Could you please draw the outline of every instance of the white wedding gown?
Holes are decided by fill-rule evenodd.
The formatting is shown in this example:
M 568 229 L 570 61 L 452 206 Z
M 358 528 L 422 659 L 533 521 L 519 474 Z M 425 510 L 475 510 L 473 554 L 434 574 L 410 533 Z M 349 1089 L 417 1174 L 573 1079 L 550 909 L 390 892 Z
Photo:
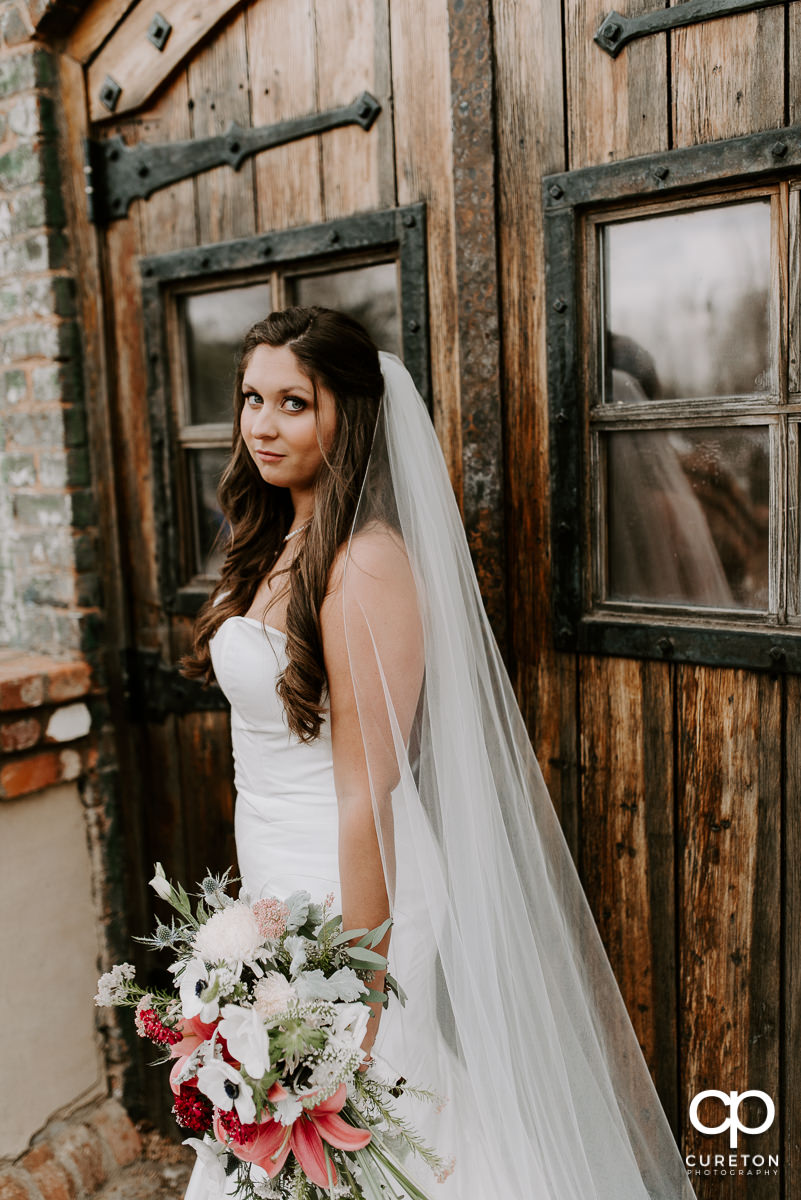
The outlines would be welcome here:
M 216 678 L 230 703 L 236 793 L 235 836 L 242 887 L 251 900 L 272 896 L 285 898 L 295 890 L 306 889 L 317 902 L 334 893 L 334 912 L 340 911 L 338 856 L 338 812 L 334 781 L 330 725 L 324 719 L 319 738 L 306 744 L 289 732 L 282 703 L 275 690 L 275 682 L 286 664 L 285 634 L 252 617 L 234 616 L 224 620 L 209 643 Z M 450 1099 L 458 1090 L 459 1067 L 436 1025 L 436 982 L 433 945 L 418 942 L 412 962 L 397 962 L 390 947 L 390 968 L 409 997 L 403 1010 L 394 995 L 383 1014 L 372 1053 L 382 1073 L 434 1091 L 448 1101 L 440 1113 L 433 1104 L 404 1100 L 395 1105 L 429 1144 L 448 1145 L 447 1128 L 456 1115 Z M 486 1199 L 486 1186 L 477 1184 L 482 1172 L 480 1163 L 473 1164 L 471 1173 L 478 1189 L 454 1188 L 469 1170 L 462 1152 L 459 1171 L 440 1184 L 418 1159 L 407 1159 L 403 1166 L 433 1198 Z M 212 1200 L 200 1162 L 194 1167 L 185 1200 Z M 394 923 L 414 921 L 419 895 L 402 897 L 400 890 L 395 902 Z

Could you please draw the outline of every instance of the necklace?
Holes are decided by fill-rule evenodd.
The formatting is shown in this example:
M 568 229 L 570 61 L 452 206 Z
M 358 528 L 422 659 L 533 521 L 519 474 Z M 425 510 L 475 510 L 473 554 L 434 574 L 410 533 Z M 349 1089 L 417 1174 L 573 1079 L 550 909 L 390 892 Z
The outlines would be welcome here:
M 290 531 L 283 539 L 284 543 L 288 541 L 299 533 L 311 523 L 312 518 L 310 518 L 295 529 Z

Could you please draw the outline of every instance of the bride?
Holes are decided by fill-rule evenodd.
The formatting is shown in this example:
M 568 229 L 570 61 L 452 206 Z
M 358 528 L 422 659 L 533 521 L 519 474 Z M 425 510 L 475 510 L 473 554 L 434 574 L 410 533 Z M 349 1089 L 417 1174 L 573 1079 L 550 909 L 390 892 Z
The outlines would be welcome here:
M 236 788 L 236 844 L 243 889 L 252 899 L 306 889 L 318 900 L 332 892 L 346 928 L 374 928 L 392 914 L 393 926 L 379 947 L 408 998 L 374 1007 L 364 1044 L 366 1070 L 436 1091 L 444 1100 L 438 1111 L 402 1096 L 403 1115 L 452 1167 L 438 1179 L 412 1160 L 404 1164 L 428 1196 L 466 1200 L 691 1200 L 693 1191 L 627 1014 L 539 769 L 485 613 L 441 451 L 425 407 L 400 359 L 378 351 L 358 321 L 329 309 L 296 307 L 272 313 L 244 338 L 236 380 L 233 450 L 218 493 L 231 532 L 221 579 L 197 621 L 186 673 L 218 681 L 230 701 Z M 198 1162 L 187 1192 L 187 1200 L 215 1200 Z

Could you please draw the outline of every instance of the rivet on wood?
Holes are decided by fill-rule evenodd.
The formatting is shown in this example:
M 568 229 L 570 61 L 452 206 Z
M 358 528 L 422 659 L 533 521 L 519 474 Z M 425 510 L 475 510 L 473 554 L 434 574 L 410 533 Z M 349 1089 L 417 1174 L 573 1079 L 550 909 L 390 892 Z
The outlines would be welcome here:
M 563 190 L 561 186 L 557 184 L 552 184 L 549 188 L 549 194 L 553 199 L 557 200 L 561 198 L 564 194 Z
M 553 309 L 558 313 L 562 313 L 566 311 L 567 307 L 567 302 L 561 297 L 556 299 L 553 303 Z
M 666 636 L 661 636 L 657 642 L 657 646 L 662 654 L 667 654 L 673 651 L 673 643 L 672 639 Z
M 568 626 L 564 625 L 560 627 L 558 632 L 561 639 L 565 640 L 570 638 L 572 634 L 572 630 Z
M 786 142 L 778 141 L 771 146 L 771 154 L 776 158 L 782 158 L 787 154 L 788 147 Z
M 561 425 L 565 425 L 569 419 L 568 415 L 566 411 L 562 409 L 556 415 L 556 422 Z
M 772 661 L 776 663 L 783 661 L 786 657 L 785 652 L 780 646 L 773 645 L 769 651 L 769 656 Z
M 652 173 L 657 180 L 663 180 L 669 175 L 669 168 L 661 164 L 654 167 Z
M 403 225 L 408 228 L 414 227 L 416 223 L 415 215 L 408 213 L 403 217 Z
M 328 241 L 330 244 L 334 244 L 338 243 L 340 239 L 340 235 L 338 231 L 332 230 L 328 236 Z
M 99 99 L 102 105 L 110 112 L 114 111 L 118 103 L 123 88 L 108 74 L 104 80 L 99 92 Z
M 163 51 L 166 43 L 172 30 L 172 26 L 169 22 L 162 14 L 157 12 L 150 23 L 146 33 L 147 38 L 159 51 Z
M 415 319 L 411 319 L 408 323 L 408 327 L 411 332 L 418 332 L 420 328 L 419 322 Z

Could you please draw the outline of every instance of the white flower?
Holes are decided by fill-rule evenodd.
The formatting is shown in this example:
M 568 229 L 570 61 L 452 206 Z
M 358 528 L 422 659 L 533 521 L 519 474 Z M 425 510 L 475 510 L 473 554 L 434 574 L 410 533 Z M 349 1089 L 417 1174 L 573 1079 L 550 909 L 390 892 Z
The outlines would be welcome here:
M 149 885 L 154 889 L 160 898 L 167 901 L 171 899 L 173 891 L 172 887 L 167 880 L 161 862 L 155 863 L 155 876 L 149 881 Z
M 180 976 L 179 989 L 183 1016 L 187 1019 L 197 1016 L 205 1023 L 210 1023 L 216 1020 L 219 1013 L 219 986 L 213 971 L 209 971 L 204 963 L 195 958 L 186 963 Z M 174 964 L 168 969 L 175 970 L 180 969 L 181 964 Z
M 372 1011 L 366 1004 L 360 1003 L 338 1005 L 332 1026 L 329 1043 L 348 1051 L 360 1049 Z
M 306 961 L 308 940 L 300 936 L 294 935 L 285 938 L 284 943 L 284 947 L 292 956 L 290 967 L 290 974 L 294 977 L 301 969 Z
M 254 1008 L 265 1018 L 270 1018 L 286 1011 L 292 1003 L 297 1001 L 298 997 L 296 990 L 288 980 L 278 972 L 270 971 L 255 985 L 254 994 Z
M 254 1194 L 261 1200 L 281 1200 L 281 1193 L 277 1191 L 271 1180 L 266 1174 L 264 1180 L 253 1181 L 253 1167 L 251 1167 L 251 1181 L 253 1185 Z
M 269 1039 L 262 1014 L 254 1008 L 246 1008 L 229 1003 L 222 1008 L 222 1019 L 218 1027 L 221 1036 L 225 1039 L 232 1056 L 242 1063 L 248 1075 L 255 1080 L 259 1080 L 267 1071 L 270 1065 L 270 1048 Z
M 238 901 L 213 914 L 196 932 L 194 944 L 195 953 L 208 962 L 224 961 L 230 964 L 249 962 L 263 945 L 263 939 L 254 913 L 248 905 Z
M 98 991 L 94 998 L 95 1005 L 99 1007 L 106 1007 L 118 1005 L 125 1001 L 128 989 L 127 984 L 135 977 L 135 967 L 130 963 L 116 964 L 110 972 L 103 974 L 98 981 Z
M 237 1070 L 222 1059 L 215 1058 L 207 1061 L 205 1065 L 199 1068 L 197 1075 L 199 1089 L 218 1107 L 226 1111 L 234 1109 L 242 1124 L 251 1124 L 255 1122 L 256 1110 L 251 1089 Z
M 320 969 L 300 973 L 295 981 L 295 987 L 301 1000 L 309 1000 L 313 999 L 355 1001 L 367 989 L 351 968 L 342 967 L 327 978 Z
M 228 1152 L 222 1147 L 216 1149 L 210 1144 L 197 1138 L 188 1138 L 183 1141 L 184 1145 L 191 1146 L 195 1151 L 198 1162 L 202 1167 L 201 1181 L 204 1188 L 206 1200 L 224 1195 L 227 1181 L 224 1166 L 228 1158 Z
M 281 1124 L 287 1126 L 292 1125 L 295 1121 L 303 1112 L 303 1107 L 301 1101 L 294 1095 L 287 1093 L 286 1095 L 272 1102 L 275 1108 L 275 1115 Z

